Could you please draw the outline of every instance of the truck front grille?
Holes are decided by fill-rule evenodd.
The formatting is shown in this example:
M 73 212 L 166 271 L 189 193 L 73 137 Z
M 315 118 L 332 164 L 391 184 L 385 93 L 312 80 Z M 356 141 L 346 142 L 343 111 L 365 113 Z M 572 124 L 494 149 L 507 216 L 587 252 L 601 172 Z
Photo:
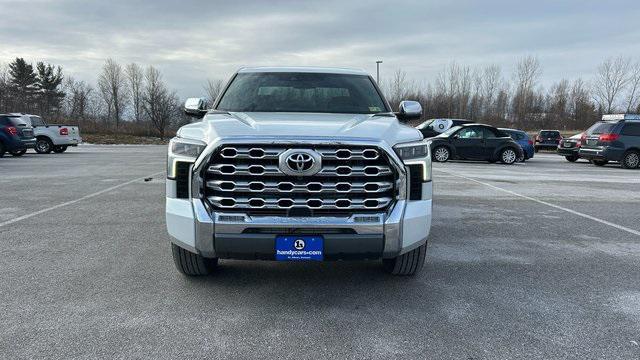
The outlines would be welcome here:
M 305 214 L 309 216 L 331 214 L 349 214 L 355 212 L 384 212 L 394 201 L 396 194 L 396 174 L 383 150 L 372 146 L 348 146 L 304 145 L 287 147 L 270 145 L 224 145 L 211 157 L 208 165 L 204 167 L 202 177 L 203 181 L 204 197 L 215 210 L 229 212 L 237 211 L 252 214 L 262 214 L 286 216 L 292 214 Z M 315 151 L 321 158 L 322 165 L 316 174 L 308 176 L 294 176 L 286 174 L 281 170 L 279 162 L 281 154 L 292 148 Z

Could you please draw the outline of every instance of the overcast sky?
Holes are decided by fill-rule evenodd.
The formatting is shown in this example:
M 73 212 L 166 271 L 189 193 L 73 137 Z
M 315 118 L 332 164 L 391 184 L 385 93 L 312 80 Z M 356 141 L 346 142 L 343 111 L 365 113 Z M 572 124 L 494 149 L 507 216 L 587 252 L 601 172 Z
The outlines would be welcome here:
M 452 61 L 467 65 L 500 64 L 508 77 L 518 57 L 536 55 L 543 66 L 542 84 L 548 84 L 561 78 L 591 77 L 597 65 L 607 56 L 624 55 L 640 60 L 640 0 L 504 1 L 481 0 L 467 1 L 291 1 L 285 0 L 255 1 L 86 1 L 38 0 L 16 1 L 0 0 L 0 62 L 8 62 L 17 57 L 63 65 L 66 74 L 94 83 L 105 57 L 110 57 L 122 63 L 135 62 L 160 68 L 169 84 L 182 96 L 203 94 L 202 85 L 206 78 L 226 78 L 239 67 L 249 65 L 313 65 L 359 67 L 375 74 L 375 60 L 383 60 L 381 71 L 383 79 L 399 68 L 418 81 L 432 80 L 437 72 Z

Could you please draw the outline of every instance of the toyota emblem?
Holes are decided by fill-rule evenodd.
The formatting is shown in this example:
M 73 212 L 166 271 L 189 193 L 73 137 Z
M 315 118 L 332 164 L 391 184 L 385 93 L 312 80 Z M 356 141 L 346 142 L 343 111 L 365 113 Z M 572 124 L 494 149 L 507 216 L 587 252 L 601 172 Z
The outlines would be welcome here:
M 296 176 L 309 176 L 314 175 L 321 169 L 321 156 L 316 152 L 312 150 L 302 149 L 289 149 L 280 156 L 279 166 L 281 171 L 286 174 Z

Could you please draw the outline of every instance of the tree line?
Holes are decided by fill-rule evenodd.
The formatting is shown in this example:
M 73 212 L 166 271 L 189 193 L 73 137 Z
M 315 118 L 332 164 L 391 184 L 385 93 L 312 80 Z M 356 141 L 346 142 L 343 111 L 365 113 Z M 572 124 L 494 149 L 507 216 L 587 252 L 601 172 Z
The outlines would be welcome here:
M 631 58 L 620 57 L 608 58 L 599 65 L 591 79 L 560 79 L 545 89 L 540 83 L 542 68 L 538 58 L 528 55 L 518 60 L 512 74 L 506 76 L 498 64 L 474 68 L 456 63 L 451 63 L 438 73 L 434 81 L 422 83 L 407 78 L 407 73 L 399 69 L 389 78 L 382 81 L 381 87 L 395 109 L 402 99 L 418 100 L 423 104 L 424 118 L 461 118 L 501 126 L 515 127 L 527 130 L 546 128 L 573 130 L 585 129 L 600 119 L 602 114 L 615 113 L 640 113 L 640 62 L 633 62 Z
M 421 101 L 424 111 L 423 119 L 443 117 L 467 119 L 499 126 L 507 126 L 530 130 L 545 128 L 572 130 L 584 129 L 600 118 L 602 114 L 618 112 L 640 113 L 640 63 L 624 57 L 608 58 L 599 65 L 591 79 L 561 79 L 545 89 L 540 83 L 542 68 L 537 57 L 527 56 L 518 60 L 512 74 L 504 74 L 499 65 L 490 65 L 474 68 L 453 62 L 439 72 L 433 81 L 423 82 L 408 78 L 406 72 L 400 70 L 381 82 L 381 88 L 395 109 L 403 98 Z M 21 58 L 17 58 L 10 63 L 0 66 L 0 113 L 13 112 L 35 113 L 45 116 L 50 120 L 82 125 L 87 132 L 115 132 L 164 137 L 191 120 L 182 113 L 182 100 L 171 90 L 158 69 L 150 65 L 145 67 L 135 63 L 122 65 L 110 58 L 104 61 L 94 84 L 63 75 L 63 67 L 41 62 L 34 65 Z M 203 92 L 212 104 L 224 86 L 221 79 L 208 79 L 203 86 Z
M 82 125 L 84 132 L 113 133 L 125 133 L 137 135 L 153 135 L 163 138 L 189 120 L 181 111 L 182 102 L 174 91 L 169 88 L 160 71 L 153 66 L 144 67 L 135 63 L 123 66 L 112 59 L 107 59 L 100 70 L 95 85 L 63 74 L 62 67 L 38 62 L 35 67 L 22 58 L 17 58 L 6 66 L 0 66 L 0 113 L 17 112 L 40 114 L 49 120 Z

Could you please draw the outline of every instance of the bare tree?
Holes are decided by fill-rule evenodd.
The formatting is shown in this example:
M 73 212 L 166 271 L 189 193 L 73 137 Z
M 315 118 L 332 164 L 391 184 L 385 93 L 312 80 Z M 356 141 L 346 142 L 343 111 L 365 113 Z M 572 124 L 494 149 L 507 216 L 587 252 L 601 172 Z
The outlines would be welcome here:
M 496 97 L 497 97 L 502 80 L 502 75 L 500 66 L 496 65 L 487 65 L 482 71 L 482 87 L 481 85 L 482 93 L 482 99 L 483 97 L 485 111 L 484 112 L 485 117 L 489 117 L 489 114 L 491 114 L 495 106 L 494 103 Z
M 76 119 L 85 120 L 88 116 L 89 103 L 91 100 L 91 96 L 93 92 L 93 88 L 83 81 L 77 81 L 71 77 L 68 77 L 64 84 L 63 90 L 66 94 L 65 101 L 65 111 L 71 118 Z
M 0 63 L 0 112 L 8 112 L 9 108 L 8 101 L 9 103 L 9 82 L 8 67 L 5 63 Z
M 127 84 L 127 80 L 121 65 L 117 63 L 112 59 L 107 59 L 103 67 L 102 72 L 98 79 L 98 84 L 102 98 L 108 109 L 107 119 L 114 118 L 116 128 L 118 128 L 128 99 Z
M 173 117 L 178 113 L 179 101 L 175 93 L 170 93 L 162 79 L 161 73 L 153 66 L 149 66 L 145 72 L 145 83 L 143 99 L 143 109 L 154 127 L 158 132 L 161 139 L 163 139 Z
M 210 105 L 214 105 L 213 104 L 222 91 L 224 84 L 223 80 L 219 79 L 207 79 L 207 81 L 203 87 L 207 95 L 207 100 Z
M 596 100 L 603 112 L 610 113 L 614 110 L 618 97 L 629 81 L 629 60 L 621 56 L 616 58 L 610 58 L 606 60 L 598 67 L 594 82 L 593 93 Z
M 143 100 L 144 72 L 141 66 L 135 63 L 131 63 L 126 66 L 125 71 L 126 76 L 129 88 L 133 110 L 134 120 L 139 123 L 142 119 L 143 111 Z
M 541 67 L 537 58 L 532 56 L 526 56 L 518 61 L 514 75 L 516 83 L 516 92 L 514 96 L 514 113 L 516 121 L 518 121 L 522 126 L 527 115 L 533 112 L 534 104 L 537 101 L 535 91 L 536 84 L 541 75 Z
M 640 105 L 640 62 L 636 62 L 630 69 L 629 84 L 629 88 L 626 103 L 627 103 L 626 112 L 629 113 L 635 111 Z

